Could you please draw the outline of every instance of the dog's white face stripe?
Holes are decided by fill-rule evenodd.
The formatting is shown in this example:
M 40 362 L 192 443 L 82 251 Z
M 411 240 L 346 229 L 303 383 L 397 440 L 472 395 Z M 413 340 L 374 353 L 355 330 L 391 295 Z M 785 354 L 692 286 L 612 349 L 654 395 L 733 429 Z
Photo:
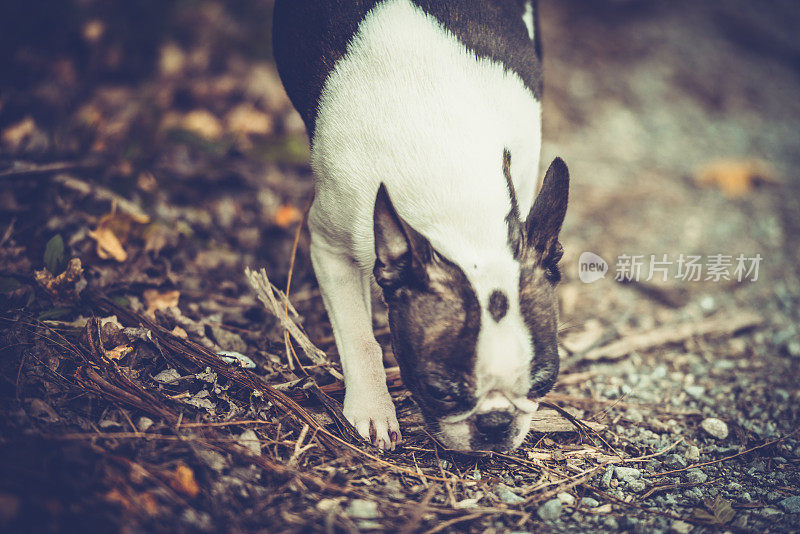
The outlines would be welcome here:
M 535 36 L 534 31 L 534 27 L 533 8 L 532 3 L 530 0 L 525 3 L 525 10 L 522 19 L 525 24 L 528 31 L 529 38 L 533 41 Z

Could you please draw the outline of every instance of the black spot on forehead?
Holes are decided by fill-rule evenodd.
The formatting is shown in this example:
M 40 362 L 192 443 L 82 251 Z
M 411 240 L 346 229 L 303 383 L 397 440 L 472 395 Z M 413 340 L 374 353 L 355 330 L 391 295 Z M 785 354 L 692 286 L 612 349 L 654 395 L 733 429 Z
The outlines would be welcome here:
M 494 290 L 491 294 L 489 299 L 488 308 L 487 308 L 492 318 L 498 323 L 506 314 L 508 307 L 508 300 L 506 295 L 501 290 Z

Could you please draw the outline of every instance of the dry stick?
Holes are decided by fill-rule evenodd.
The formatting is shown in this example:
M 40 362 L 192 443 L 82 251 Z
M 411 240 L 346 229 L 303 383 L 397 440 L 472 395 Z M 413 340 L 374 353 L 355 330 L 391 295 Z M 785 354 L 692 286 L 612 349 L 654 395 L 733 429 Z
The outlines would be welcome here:
M 635 508 L 644 512 L 695 524 L 706 525 L 704 523 L 685 517 L 657 510 L 646 508 L 633 502 L 628 502 L 605 492 L 593 486 L 584 483 L 582 486 L 588 490 L 604 498 L 615 502 L 619 504 L 629 506 Z
M 610 344 L 589 351 L 581 357 L 581 361 L 594 361 L 602 359 L 618 360 L 635 352 L 684 341 L 695 336 L 704 336 L 714 334 L 732 335 L 740 331 L 761 325 L 764 321 L 763 316 L 747 310 L 733 316 L 712 318 L 696 322 L 688 322 L 664 326 L 645 332 L 630 335 Z
M 726 461 L 772 445 L 783 441 L 800 432 L 800 426 L 788 434 L 765 443 L 761 445 L 755 446 L 735 454 L 715 460 L 691 465 L 684 468 L 659 473 L 644 475 L 647 477 L 659 477 L 696 468 L 714 464 Z
M 40 164 L 17 161 L 12 168 L 0 171 L 0 178 L 19 176 L 27 176 L 39 174 L 48 174 L 56 172 L 60 172 L 80 168 L 91 168 L 97 166 L 87 162 L 57 162 L 45 164 Z
M 440 523 L 436 526 L 426 531 L 422 534 L 434 534 L 442 531 L 451 526 L 461 522 L 470 521 L 493 512 L 478 512 L 480 513 L 475 513 L 457 517 L 444 522 Z
M 431 501 L 435 493 L 436 487 L 430 485 L 423 499 L 418 505 L 413 508 L 407 521 L 398 530 L 398 534 L 411 534 L 418 531 L 424 513 L 428 508 Z
M 434 449 L 435 454 L 438 467 L 441 475 L 444 480 L 444 485 L 448 495 L 451 506 L 454 507 L 456 502 L 452 487 L 449 480 L 447 478 L 438 453 L 438 449 Z
M 116 369 L 116 363 L 103 359 L 99 335 L 99 321 L 94 318 L 89 321 L 86 328 L 88 345 L 91 352 L 85 354 L 77 349 L 71 342 L 65 340 L 74 352 L 81 354 L 81 360 L 99 368 L 104 368 L 125 386 L 136 391 L 139 397 L 102 378 L 93 368 L 84 368 L 84 372 L 91 381 L 86 382 L 76 373 L 77 383 L 105 398 L 130 404 L 146 412 L 152 413 L 169 422 L 179 421 L 182 415 L 177 416 L 155 396 L 147 392 Z M 267 470 L 282 476 L 296 477 L 323 490 L 334 490 L 343 494 L 352 494 L 355 490 L 331 484 L 317 477 L 280 464 L 263 456 L 252 456 L 242 447 L 217 438 L 222 444 L 209 442 L 207 437 L 199 438 L 192 435 L 190 438 L 209 448 L 247 458 L 250 463 L 254 463 Z M 128 318 L 134 314 L 107 301 L 100 301 L 108 308 L 115 309 L 120 317 Z M 146 318 L 140 317 L 143 323 L 149 325 L 156 335 L 164 333 L 163 329 L 149 322 Z M 137 432 L 128 434 L 137 439 L 147 439 L 147 436 Z M 233 373 L 220 372 L 235 381 Z M 187 437 L 179 434 L 175 438 L 186 441 Z M 208 362 L 215 366 L 221 364 L 218 360 Z M 276 405 L 280 406 L 280 399 L 274 399 Z M 182 341 L 169 333 L 170 338 Z M 213 436 L 212 440 L 218 436 L 209 429 Z M 217 370 L 225 369 L 217 366 Z M 143 398 L 150 402 L 145 403 Z
M 588 480 L 604 467 L 604 465 L 599 465 L 577 474 L 569 480 L 569 482 L 563 483 L 549 491 L 543 493 L 535 494 L 525 500 L 525 505 L 536 503 L 548 500 L 559 493 L 567 491 L 578 485 L 584 484 Z
M 328 446 L 341 445 L 363 456 L 395 470 L 418 478 L 422 477 L 432 480 L 444 482 L 446 479 L 410 470 L 372 455 L 323 428 L 315 418 L 289 397 L 271 387 L 260 377 L 242 369 L 233 370 L 222 363 L 216 355 L 207 349 L 191 341 L 179 338 L 141 315 L 119 306 L 105 298 L 94 295 L 93 297 L 102 310 L 111 310 L 122 321 L 141 324 L 147 328 L 168 348 L 192 360 L 186 353 L 190 351 L 205 365 L 211 366 L 215 371 L 244 386 L 254 390 L 262 391 L 276 407 L 294 419 L 298 423 L 298 430 L 306 423 L 324 437 L 323 443 Z M 476 482 L 467 480 L 459 480 L 462 484 L 471 485 Z M 179 348 L 185 349 L 182 354 Z
M 210 427 L 214 427 L 233 426 L 253 424 L 276 425 L 279 423 L 273 421 L 255 420 L 236 420 L 234 421 L 212 422 L 205 423 L 201 422 L 191 423 L 182 423 L 181 428 Z
M 285 292 L 286 300 L 284 303 L 284 315 L 286 320 L 289 321 L 288 312 L 288 307 L 291 285 L 297 250 L 298 250 L 299 239 L 303 228 L 307 220 L 308 214 L 314 198 L 314 192 L 312 190 L 303 212 L 302 217 L 295 234 L 290 257 L 290 261 Z M 290 350 L 295 359 L 303 374 L 308 375 L 292 346 L 288 331 L 284 330 L 284 341 L 287 348 L 287 357 Z M 289 368 L 293 369 L 291 358 L 289 358 Z
M 282 326 L 298 343 L 310 359 L 315 363 L 325 365 L 328 372 L 338 380 L 342 380 L 343 376 L 331 366 L 326 354 L 314 345 L 293 320 L 288 317 L 288 312 L 292 312 L 293 317 L 298 315 L 286 296 L 270 282 L 265 269 L 258 271 L 251 270 L 248 266 L 245 270 L 247 278 L 258 298 L 269 312 L 278 317 Z M 286 309 L 287 315 L 282 314 L 282 309 Z
M 54 176 L 53 181 L 67 188 L 87 196 L 90 195 L 97 199 L 110 202 L 122 211 L 143 222 L 149 221 L 149 217 L 138 205 L 106 188 L 96 185 L 87 183 L 75 177 L 64 174 Z

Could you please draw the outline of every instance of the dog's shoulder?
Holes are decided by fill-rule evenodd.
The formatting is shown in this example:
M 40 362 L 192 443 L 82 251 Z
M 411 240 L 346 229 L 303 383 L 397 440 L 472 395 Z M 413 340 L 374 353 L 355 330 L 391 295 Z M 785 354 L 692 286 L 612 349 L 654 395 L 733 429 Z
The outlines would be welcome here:
M 487 58 L 514 72 L 539 100 L 542 86 L 541 66 L 536 25 L 536 0 L 355 0 L 347 2 L 339 0 L 276 0 L 273 21 L 273 51 L 278 70 L 288 95 L 304 120 L 311 138 L 313 135 L 320 98 L 327 80 L 336 65 L 348 52 L 348 47 L 358 32 L 362 23 L 373 9 L 380 4 L 405 3 L 415 6 L 434 19 L 465 47 L 479 58 Z
M 538 29 L 537 4 L 536 0 L 411 0 L 414 4 L 436 19 L 465 46 L 481 58 L 487 58 L 502 65 L 517 74 L 539 100 L 542 88 L 541 52 Z

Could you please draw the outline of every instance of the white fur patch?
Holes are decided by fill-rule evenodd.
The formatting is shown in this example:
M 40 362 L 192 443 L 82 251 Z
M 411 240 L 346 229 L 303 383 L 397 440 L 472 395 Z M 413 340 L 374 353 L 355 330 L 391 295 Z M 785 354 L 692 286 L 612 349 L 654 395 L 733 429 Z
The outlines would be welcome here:
M 532 1 L 528 0 L 525 4 L 525 10 L 522 17 L 528 31 L 529 37 L 532 41 L 535 35 L 534 31 L 534 25 L 533 10 Z
M 519 309 L 519 265 L 512 257 L 505 218 L 511 207 L 502 167 L 502 151 L 507 147 L 512 155 L 512 175 L 523 218 L 534 200 L 541 142 L 541 107 L 517 75 L 490 60 L 478 58 L 434 19 L 407 0 L 387 0 L 377 5 L 365 18 L 344 56 L 337 64 L 323 88 L 312 146 L 312 163 L 318 181 L 309 223 L 314 238 L 350 255 L 364 272 L 371 272 L 375 258 L 372 214 L 379 184 L 383 182 L 399 215 L 428 239 L 439 252 L 461 267 L 476 293 L 483 311 L 476 369 L 480 396 L 498 390 L 512 403 L 527 393 L 532 347 Z M 490 293 L 497 288 L 508 296 L 509 307 L 505 318 L 495 323 L 486 310 Z

